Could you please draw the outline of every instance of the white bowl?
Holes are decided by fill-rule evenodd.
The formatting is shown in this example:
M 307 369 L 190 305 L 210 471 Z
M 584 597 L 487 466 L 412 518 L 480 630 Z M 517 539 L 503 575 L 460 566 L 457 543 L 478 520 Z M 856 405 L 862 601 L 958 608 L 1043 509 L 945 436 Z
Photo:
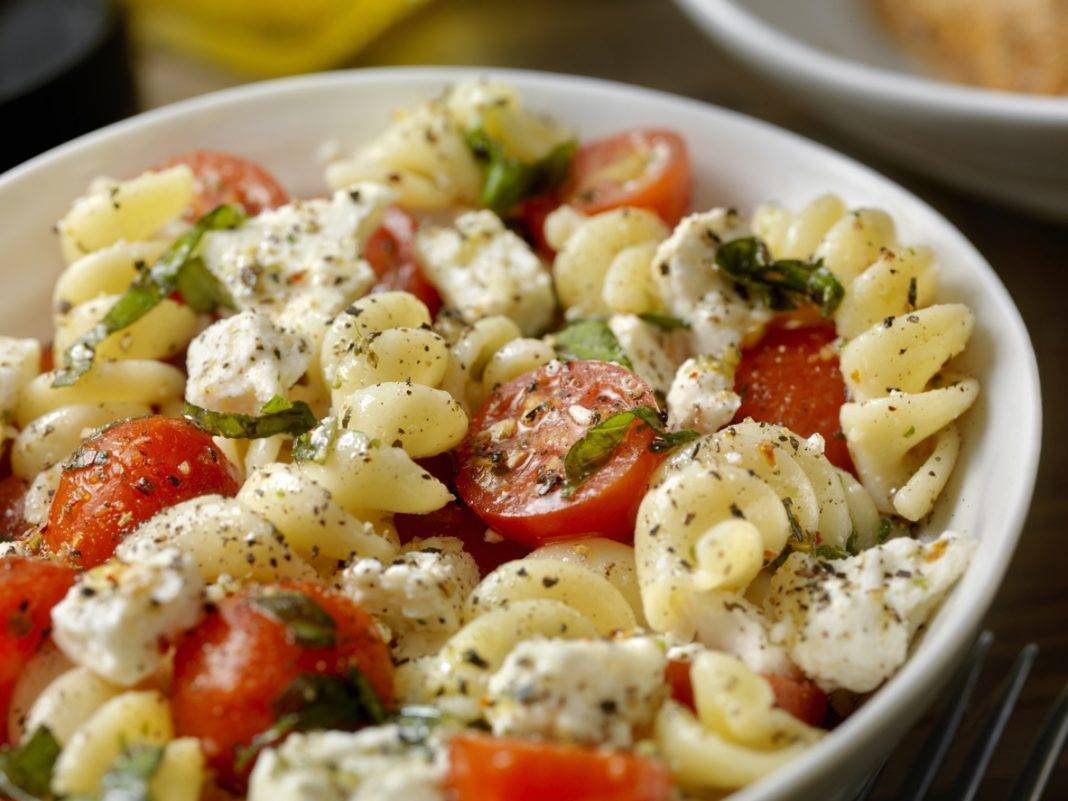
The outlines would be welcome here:
M 440 92 L 448 83 L 486 72 L 515 84 L 531 107 L 544 109 L 573 124 L 584 138 L 639 125 L 668 126 L 684 134 L 690 146 L 697 185 L 696 206 L 730 204 L 744 210 L 771 198 L 795 208 L 826 190 L 839 193 L 851 204 L 876 205 L 892 211 L 904 241 L 931 245 L 943 265 L 940 297 L 965 302 L 973 308 L 979 323 L 962 365 L 980 378 L 984 393 L 963 424 L 965 447 L 944 503 L 937 509 L 931 528 L 953 527 L 981 537 L 982 549 L 903 670 L 839 728 L 800 759 L 736 796 L 737 801 L 842 798 L 883 759 L 905 730 L 920 716 L 973 637 L 1008 565 L 1029 504 L 1039 455 L 1041 412 L 1037 368 L 1026 330 L 1003 285 L 973 246 L 936 211 L 880 175 L 821 146 L 758 121 L 683 98 L 596 80 L 526 72 L 449 69 L 381 69 L 309 76 L 265 83 L 210 95 L 136 117 L 57 148 L 0 177 L 0 267 L 7 282 L 0 303 L 4 333 L 50 337 L 49 301 L 52 285 L 62 266 L 52 226 L 95 175 L 130 176 L 177 152 L 194 147 L 229 149 L 263 162 L 297 195 L 324 191 L 317 151 L 331 138 L 350 144 L 371 136 L 385 125 L 392 109 Z
M 806 0 L 800 3 L 777 0 L 676 0 L 713 39 L 754 69 L 810 105 L 816 115 L 915 171 L 930 174 L 959 187 L 1062 221 L 1068 219 L 1068 97 L 1051 97 L 988 90 L 947 83 L 916 73 L 908 60 L 892 47 L 862 0 Z

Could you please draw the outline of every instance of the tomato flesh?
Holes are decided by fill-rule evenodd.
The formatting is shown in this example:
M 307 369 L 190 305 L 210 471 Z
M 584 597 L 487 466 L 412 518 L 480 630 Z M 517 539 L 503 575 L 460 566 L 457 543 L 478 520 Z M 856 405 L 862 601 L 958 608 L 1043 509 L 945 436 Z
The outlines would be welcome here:
M 342 675 L 354 667 L 363 673 L 386 708 L 393 706 L 393 670 L 387 645 L 383 642 L 371 617 L 344 596 L 307 582 L 277 585 L 306 594 L 334 620 L 336 640 L 331 648 L 306 647 L 295 641 L 286 625 L 255 604 L 249 592 L 225 598 L 198 626 L 183 637 L 176 648 L 171 701 L 177 735 L 198 737 L 207 758 L 227 787 L 240 789 L 252 765 L 239 772 L 235 765 L 236 748 L 246 745 L 276 722 L 274 702 L 300 674 Z
M 572 444 L 585 435 L 592 422 L 640 405 L 656 406 L 648 385 L 620 365 L 597 361 L 553 362 L 498 387 L 472 421 L 468 436 L 458 449 L 460 468 L 456 487 L 463 500 L 497 533 L 531 547 L 550 542 L 594 534 L 628 542 L 632 537 L 636 512 L 650 476 L 661 459 L 649 449 L 654 434 L 636 421 L 605 463 L 568 497 L 563 459 Z
M 186 215 L 187 219 L 194 220 L 222 204 L 238 204 L 250 215 L 255 215 L 267 210 L 283 205 L 289 201 L 289 195 L 273 175 L 255 162 L 230 153 L 203 149 L 190 151 L 176 156 L 159 165 L 156 169 L 163 169 L 183 164 L 191 168 L 195 178 L 195 196 Z
M 225 457 L 208 434 L 186 420 L 156 416 L 123 421 L 86 440 L 79 452 L 81 459 L 96 462 L 64 470 L 51 507 L 43 540 L 52 553 L 65 555 L 75 565 L 87 569 L 107 561 L 126 534 L 164 508 L 206 494 L 235 495 L 239 486 L 237 470 Z
M 441 298 L 433 284 L 428 281 L 419 265 L 414 248 L 416 222 L 413 217 L 399 207 L 391 206 L 384 211 L 380 225 L 364 245 L 363 256 L 371 266 L 377 278 L 376 284 L 372 287 L 371 292 L 404 291 L 414 295 L 427 306 L 431 316 L 435 315 L 442 305 Z
M 735 375 L 735 388 L 742 400 L 735 422 L 750 417 L 756 421 L 782 425 L 805 437 L 819 433 L 825 440 L 825 456 L 833 464 L 852 473 L 853 467 L 839 420 L 840 409 L 846 398 L 846 391 L 833 343 L 837 335 L 832 324 L 826 322 L 794 327 L 791 323 L 771 325 L 757 346 L 744 350 Z
M 672 796 L 670 776 L 665 766 L 649 758 L 633 753 L 478 735 L 460 735 L 450 741 L 450 766 L 446 784 L 455 801 L 630 801 L 668 801 Z
M 593 214 L 624 206 L 645 208 L 656 213 L 669 225 L 674 226 L 688 210 L 692 191 L 692 175 L 688 150 L 684 139 L 673 131 L 656 129 L 635 129 L 582 145 L 576 153 L 569 176 L 561 192 L 566 202 L 584 212 Z
M 0 541 L 19 539 L 26 531 L 29 526 L 24 517 L 24 503 L 29 486 L 26 482 L 14 475 L 9 475 L 0 481 Z
M 73 583 L 75 574 L 72 568 L 45 560 L 9 556 L 0 559 L 0 744 L 7 743 L 7 726 L 8 708 L 15 685 L 20 675 L 51 629 L 50 613 L 53 606 L 61 600 Z

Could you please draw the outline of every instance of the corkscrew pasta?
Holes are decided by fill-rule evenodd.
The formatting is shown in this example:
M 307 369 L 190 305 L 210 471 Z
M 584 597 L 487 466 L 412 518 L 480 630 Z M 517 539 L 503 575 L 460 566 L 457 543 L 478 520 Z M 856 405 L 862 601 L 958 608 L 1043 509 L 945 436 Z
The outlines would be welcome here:
M 937 287 L 938 252 L 899 242 L 891 210 L 857 208 L 824 194 L 796 213 L 781 207 L 691 209 L 690 142 L 668 129 L 640 128 L 591 142 L 525 104 L 510 85 L 479 79 L 398 112 L 382 132 L 326 166 L 330 194 L 294 200 L 266 169 L 236 155 L 194 150 L 121 180 L 97 179 L 59 223 L 52 342 L 0 336 L 0 443 L 10 451 L 0 482 L 0 767 L 0 796 L 56 799 L 132 797 L 169 801 L 308 799 L 478 801 L 490 785 L 511 799 L 531 776 L 550 776 L 559 795 L 597 794 L 627 776 L 628 801 L 715 799 L 763 779 L 827 735 L 829 697 L 839 712 L 877 690 L 906 660 L 911 641 L 966 569 L 976 545 L 966 531 L 913 535 L 941 498 L 971 432 L 963 420 L 980 387 L 953 364 L 982 320 Z

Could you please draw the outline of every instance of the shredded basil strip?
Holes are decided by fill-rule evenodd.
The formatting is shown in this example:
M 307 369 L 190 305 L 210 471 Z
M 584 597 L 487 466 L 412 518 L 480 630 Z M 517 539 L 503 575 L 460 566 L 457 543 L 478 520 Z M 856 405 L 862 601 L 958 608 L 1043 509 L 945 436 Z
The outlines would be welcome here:
M 649 312 L 638 315 L 642 320 L 663 330 L 668 331 L 690 328 L 690 323 L 683 319 L 675 316 L 653 312 Z
M 245 220 L 245 213 L 239 206 L 221 205 L 202 217 L 187 230 L 160 256 L 152 267 L 143 271 L 96 325 L 76 340 L 64 353 L 65 368 L 56 372 L 53 387 L 71 386 L 93 366 L 96 348 L 112 334 L 134 324 L 177 289 L 190 294 L 189 304 L 198 311 L 207 311 L 222 305 L 232 305 L 232 301 L 214 277 L 193 254 L 206 231 L 235 228 Z
M 641 405 L 633 409 L 615 413 L 587 430 L 586 434 L 572 445 L 565 456 L 564 463 L 567 488 L 564 492 L 572 493 L 608 461 L 634 422 L 639 421 L 655 432 L 655 437 L 649 449 L 659 452 L 668 450 L 690 441 L 701 435 L 694 430 L 667 431 L 655 408 L 645 405 Z
M 723 243 L 718 249 L 715 258 L 715 265 L 736 283 L 742 292 L 764 299 L 773 310 L 789 310 L 797 307 L 798 303 L 808 301 L 816 304 L 827 317 L 836 310 L 844 296 L 844 287 L 822 261 L 808 262 L 793 259 L 779 260 L 773 259 L 765 243 L 757 237 L 743 237 Z
M 556 352 L 562 359 L 597 360 L 617 363 L 632 370 L 633 365 L 605 319 L 595 317 L 579 320 L 567 326 L 554 334 Z
M 575 140 L 568 140 L 557 145 L 535 163 L 527 163 L 505 154 L 503 146 L 487 134 L 481 126 L 468 131 L 465 138 L 469 148 L 478 159 L 486 163 L 485 175 L 479 203 L 501 214 L 507 212 L 524 198 L 552 190 L 566 178 L 577 144 Z
M 26 742 L 9 750 L 0 750 L 0 797 L 9 798 L 13 801 L 39 801 L 52 798 L 50 788 L 54 764 L 61 750 L 61 746 L 47 727 L 43 726 L 36 729 Z
M 293 731 L 334 729 L 352 731 L 364 725 L 382 723 L 386 718 L 386 710 L 366 677 L 358 669 L 350 668 L 345 675 L 337 676 L 305 673 L 297 676 L 274 702 L 275 724 L 255 737 L 248 746 L 237 749 L 235 756 L 235 769 L 241 773 L 253 762 L 262 749 L 275 743 Z
M 332 647 L 336 642 L 336 622 L 318 603 L 304 593 L 298 591 L 277 589 L 266 591 L 252 599 L 252 603 L 260 607 L 286 626 L 296 643 L 306 647 L 321 648 Z
M 184 415 L 210 434 L 232 439 L 254 439 L 270 437 L 279 434 L 301 435 L 315 427 L 318 422 L 309 406 L 303 401 L 287 401 L 276 396 L 263 407 L 263 414 L 259 416 L 208 410 L 189 403 L 184 404 Z
M 99 801 L 152 801 L 150 793 L 150 783 L 159 766 L 163 756 L 163 746 L 143 744 L 127 745 L 101 779 Z

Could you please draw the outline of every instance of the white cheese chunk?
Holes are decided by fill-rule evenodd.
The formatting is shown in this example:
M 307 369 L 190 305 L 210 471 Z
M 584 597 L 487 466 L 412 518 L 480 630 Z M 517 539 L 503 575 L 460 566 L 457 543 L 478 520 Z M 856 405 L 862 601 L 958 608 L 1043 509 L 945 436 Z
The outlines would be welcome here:
M 614 314 L 609 318 L 608 326 L 631 362 L 635 373 L 655 390 L 664 393 L 668 391 L 679 367 L 687 355 L 687 342 L 686 333 L 683 329 L 665 330 L 633 314 Z
M 741 399 L 733 389 L 735 367 L 737 363 L 737 351 L 732 348 L 728 357 L 720 359 L 710 356 L 701 356 L 687 359 L 677 371 L 667 394 L 668 426 L 674 429 L 687 428 L 703 433 L 711 433 L 730 423 L 741 404 Z
M 4 336 L 0 336 L 0 413 L 6 420 L 12 416 L 22 390 L 40 371 L 41 345 L 36 339 L 23 339 Z
M 783 646 L 772 641 L 769 623 L 761 609 L 735 593 L 725 592 L 713 595 L 701 604 L 693 619 L 694 635 L 698 643 L 711 649 L 728 653 L 739 659 L 752 671 L 764 675 L 795 675 L 797 670 Z
M 479 581 L 479 571 L 473 557 L 465 551 L 461 540 L 451 537 L 434 537 L 410 542 L 393 560 L 384 563 L 376 558 L 358 558 L 342 571 L 338 579 L 343 590 L 362 608 L 390 629 L 394 653 L 397 658 L 414 658 L 434 652 L 448 636 L 460 628 L 465 600 Z
M 765 600 L 765 610 L 777 622 L 772 630 L 772 637 L 783 644 L 799 667 L 826 691 L 840 688 L 860 693 L 874 690 L 904 663 L 912 637 L 965 570 L 977 545 L 973 539 L 949 531 L 928 544 L 903 536 L 847 559 L 824 563 L 800 552 L 793 554 L 773 577 L 771 595 Z
M 550 273 L 524 240 L 508 229 L 493 212 L 484 210 L 461 214 L 451 227 L 430 227 L 419 232 L 416 239 L 416 252 L 428 277 L 444 298 L 446 305 L 458 311 L 468 324 L 492 315 L 504 315 L 516 322 L 526 336 L 537 334 L 549 325 L 556 309 Z
M 279 311 L 289 302 L 305 294 L 313 294 L 333 315 L 367 291 L 375 280 L 372 269 L 360 256 L 364 243 L 377 226 L 382 210 L 394 197 L 386 187 L 365 183 L 335 192 L 331 199 L 297 200 L 275 209 L 264 212 L 234 230 L 209 232 L 203 238 L 200 255 L 209 269 L 226 287 L 239 308 Z
M 666 663 L 665 648 L 648 636 L 621 640 L 572 640 L 533 638 L 519 644 L 489 681 L 487 717 L 495 734 L 500 736 L 537 737 L 580 743 L 627 747 L 647 731 L 666 693 L 664 674 Z
M 186 359 L 189 376 L 186 388 L 186 398 L 190 403 L 213 410 L 258 415 L 263 405 L 276 396 L 285 397 L 288 391 L 302 376 L 310 363 L 312 353 L 308 342 L 300 335 L 275 325 L 267 315 L 257 311 L 247 310 L 233 316 L 217 321 L 202 332 L 190 343 Z
M 292 734 L 278 747 L 265 750 L 258 758 L 250 779 L 248 801 L 385 801 L 441 801 L 445 798 L 441 785 L 447 771 L 447 752 L 435 736 L 424 743 L 411 744 L 397 724 L 389 724 L 364 729 L 355 733 L 332 731 Z
M 53 639 L 68 658 L 105 679 L 121 686 L 133 686 L 159 669 L 169 645 L 177 635 L 194 625 L 202 615 L 204 582 L 193 560 L 176 549 L 169 548 L 135 563 L 126 563 L 116 559 L 81 575 L 62 601 L 52 609 Z

